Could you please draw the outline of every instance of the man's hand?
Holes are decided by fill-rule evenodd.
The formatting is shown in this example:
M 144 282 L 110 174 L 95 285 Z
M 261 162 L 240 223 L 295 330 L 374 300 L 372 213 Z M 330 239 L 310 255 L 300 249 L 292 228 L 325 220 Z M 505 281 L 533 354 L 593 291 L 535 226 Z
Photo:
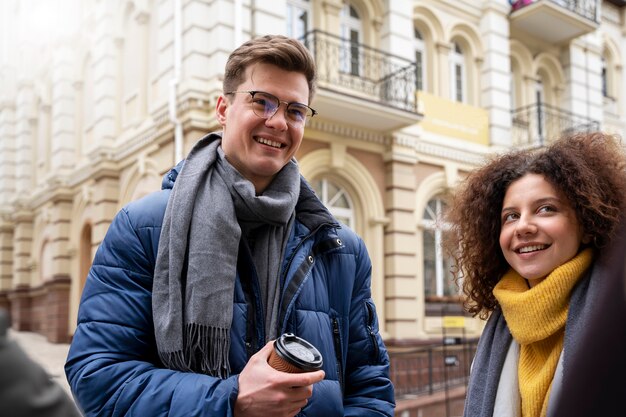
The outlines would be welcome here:
M 293 417 L 305 406 L 313 391 L 313 384 L 322 380 L 325 374 L 322 370 L 311 372 L 294 374 L 277 371 L 268 364 L 268 359 L 273 348 L 273 341 L 269 341 L 261 350 L 251 357 L 239 376 L 239 391 L 235 406 L 235 417 L 267 417 L 269 412 L 274 417 Z

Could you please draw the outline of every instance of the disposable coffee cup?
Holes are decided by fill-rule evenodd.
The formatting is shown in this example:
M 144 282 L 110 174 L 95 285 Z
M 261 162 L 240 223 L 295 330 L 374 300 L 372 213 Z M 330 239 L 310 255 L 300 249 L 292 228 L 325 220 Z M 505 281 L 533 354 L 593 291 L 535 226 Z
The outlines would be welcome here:
M 268 362 L 274 369 L 284 372 L 291 373 L 298 373 L 309 372 L 321 369 L 323 362 L 320 352 L 309 342 L 291 333 L 285 333 L 274 341 L 274 348 L 270 355 Z

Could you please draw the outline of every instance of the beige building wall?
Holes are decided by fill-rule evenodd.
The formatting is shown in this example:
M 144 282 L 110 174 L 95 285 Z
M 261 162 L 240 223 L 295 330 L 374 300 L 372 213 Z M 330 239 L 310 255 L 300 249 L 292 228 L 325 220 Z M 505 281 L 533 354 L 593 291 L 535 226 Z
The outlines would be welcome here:
M 389 345 L 410 345 L 441 339 L 446 315 L 461 316 L 455 294 L 426 295 L 428 237 L 436 232 L 426 214 L 440 196 L 452 191 L 464 174 L 484 161 L 488 155 L 514 147 L 537 145 L 527 113 L 516 111 L 537 105 L 537 85 L 541 86 L 542 100 L 579 124 L 593 120 L 602 129 L 623 135 L 625 123 L 624 98 L 625 10 L 607 1 L 597 3 L 598 21 L 592 24 L 565 13 L 561 24 L 583 29 L 578 36 L 555 43 L 545 33 L 524 33 L 525 22 L 512 13 L 507 0 L 353 0 L 268 1 L 200 0 L 4 0 L 0 6 L 0 290 L 0 304 L 10 308 L 16 329 L 40 331 L 52 341 L 68 341 L 73 333 L 87 269 L 115 214 L 127 203 L 159 189 L 162 176 L 186 154 L 200 137 L 218 127 L 213 115 L 227 55 L 244 39 L 268 33 L 288 33 L 289 7 L 308 7 L 307 40 L 318 60 L 319 88 L 312 106 L 321 113 L 309 122 L 298 158 L 303 175 L 312 183 L 324 180 L 346 193 L 353 228 L 363 237 L 373 262 L 372 289 L 384 337 Z M 468 317 L 462 322 L 466 336 L 479 336 L 482 323 Z M 348 60 L 350 28 L 358 34 L 358 60 Z M 401 75 L 411 82 L 394 90 L 393 82 L 368 84 L 372 78 L 399 80 Z M 445 271 L 440 287 L 452 279 Z M 554 137 L 566 126 L 548 132 Z M 393 106 L 402 97 L 404 108 Z

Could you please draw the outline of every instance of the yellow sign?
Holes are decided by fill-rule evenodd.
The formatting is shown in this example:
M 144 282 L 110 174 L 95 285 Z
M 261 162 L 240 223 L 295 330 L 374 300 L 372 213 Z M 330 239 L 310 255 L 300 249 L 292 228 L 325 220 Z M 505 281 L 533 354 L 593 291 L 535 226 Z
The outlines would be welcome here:
M 489 117 L 488 113 L 485 109 L 454 101 L 440 97 L 421 91 L 417 93 L 419 111 L 423 113 L 424 117 L 421 123 L 424 131 L 431 132 L 440 135 L 484 145 L 489 145 Z
M 465 327 L 465 317 L 463 316 L 443 316 L 443 327 L 448 328 L 461 328 Z

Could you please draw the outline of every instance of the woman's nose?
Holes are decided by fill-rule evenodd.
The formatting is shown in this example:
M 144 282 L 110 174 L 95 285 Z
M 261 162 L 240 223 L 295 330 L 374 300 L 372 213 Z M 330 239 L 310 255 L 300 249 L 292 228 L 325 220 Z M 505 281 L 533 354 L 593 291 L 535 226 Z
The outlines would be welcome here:
M 537 228 L 533 221 L 527 216 L 521 216 L 518 221 L 516 225 L 516 234 L 519 235 L 531 234 L 536 232 Z

